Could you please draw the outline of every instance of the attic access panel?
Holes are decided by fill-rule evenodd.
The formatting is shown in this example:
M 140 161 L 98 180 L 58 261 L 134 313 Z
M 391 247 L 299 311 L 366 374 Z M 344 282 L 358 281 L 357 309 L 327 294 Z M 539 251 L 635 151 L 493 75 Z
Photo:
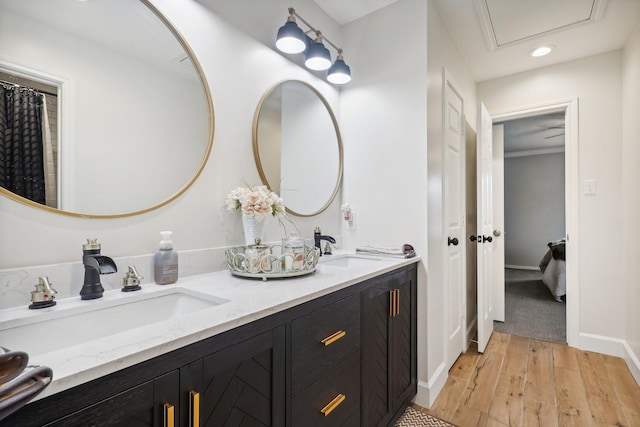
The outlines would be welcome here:
M 489 37 L 495 48 L 504 46 L 539 36 L 596 20 L 601 15 L 604 8 L 603 0 L 537 0 L 533 1 L 515 0 L 479 0 L 481 12 Z

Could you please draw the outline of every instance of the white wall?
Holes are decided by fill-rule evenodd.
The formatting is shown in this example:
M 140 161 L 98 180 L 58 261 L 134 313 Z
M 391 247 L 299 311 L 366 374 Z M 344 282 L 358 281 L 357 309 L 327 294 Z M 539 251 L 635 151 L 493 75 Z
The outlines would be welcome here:
M 211 91 L 215 112 L 215 131 L 213 149 L 209 160 L 198 180 L 186 193 L 169 205 L 143 215 L 110 220 L 75 218 L 34 209 L 3 197 L 0 201 L 0 269 L 69 262 L 78 262 L 73 268 L 81 271 L 81 246 L 87 237 L 98 237 L 105 255 L 120 257 L 151 253 L 156 250 L 161 230 L 173 230 L 175 247 L 184 254 L 188 251 L 244 244 L 240 215 L 226 213 L 223 200 L 230 190 L 247 182 L 260 183 L 252 152 L 252 119 L 259 101 L 267 89 L 283 79 L 299 79 L 310 83 L 323 94 L 338 116 L 339 112 L 338 91 L 255 40 L 247 36 L 205 7 L 193 1 L 154 0 L 153 2 L 179 30 L 194 50 L 202 66 Z M 339 236 L 339 200 L 335 200 L 325 213 L 311 218 L 295 218 L 304 237 L 311 237 L 316 224 L 329 234 Z M 268 224 L 264 239 L 271 241 L 280 239 L 282 232 L 274 219 Z M 0 270 L 0 288 L 15 286 L 14 278 L 3 277 Z M 24 283 L 23 287 L 33 290 L 33 283 Z M 217 268 L 225 268 L 222 261 Z
M 632 354 L 626 358 L 631 366 L 632 358 L 636 368 L 631 370 L 640 384 L 640 315 L 640 290 L 637 265 L 640 258 L 640 244 L 637 239 L 640 234 L 640 192 L 638 188 L 640 180 L 640 125 L 640 83 L 640 23 L 639 21 L 623 52 L 623 67 L 622 71 L 623 87 L 623 131 L 622 164 L 623 180 L 622 184 L 623 200 L 623 228 L 624 232 L 622 241 L 624 269 L 623 281 L 625 285 L 626 317 L 626 339 Z
M 625 337 L 625 290 L 620 253 L 620 243 L 622 239 L 622 131 L 622 110 L 621 51 L 616 51 L 484 82 L 478 84 L 478 95 L 493 115 L 578 96 L 579 112 L 579 169 L 580 182 L 586 179 L 595 179 L 597 183 L 597 194 L 593 196 L 578 195 L 579 235 L 579 320 L 580 348 L 587 348 L 597 341 L 605 342 Z M 569 242 L 568 252 L 572 249 Z
M 346 25 L 344 29 L 345 48 L 354 79 L 342 90 L 341 113 L 345 158 L 343 201 L 350 204 L 355 213 L 355 229 L 344 231 L 345 244 L 351 248 L 363 245 L 397 246 L 409 242 L 424 260 L 428 259 L 426 235 L 427 219 L 427 106 L 426 102 L 427 86 L 427 6 L 423 0 L 401 0 L 396 3 Z M 431 322 L 429 295 L 433 286 L 431 280 L 427 283 L 424 264 L 419 266 L 418 313 L 418 376 L 421 383 L 428 381 L 428 359 L 432 350 L 427 339 L 427 313 Z
M 475 83 L 458 49 L 445 26 L 439 13 L 433 2 L 428 2 L 428 40 L 427 97 L 428 157 L 427 161 L 428 181 L 428 260 L 427 264 L 428 280 L 427 310 L 429 318 L 428 327 L 428 402 L 417 402 L 430 407 L 448 375 L 445 359 L 445 297 L 444 256 L 446 245 L 446 237 L 443 230 L 442 176 L 443 156 L 442 148 L 443 140 L 442 130 L 443 90 L 443 68 L 447 69 L 449 76 L 455 80 L 456 88 L 464 98 L 464 111 L 467 124 L 475 131 L 476 125 L 477 102 Z
M 537 270 L 541 259 L 548 250 L 547 242 L 565 237 L 565 158 L 564 153 L 512 156 L 504 158 L 504 201 L 505 223 L 504 235 L 505 253 L 505 265 L 513 267 L 529 267 Z

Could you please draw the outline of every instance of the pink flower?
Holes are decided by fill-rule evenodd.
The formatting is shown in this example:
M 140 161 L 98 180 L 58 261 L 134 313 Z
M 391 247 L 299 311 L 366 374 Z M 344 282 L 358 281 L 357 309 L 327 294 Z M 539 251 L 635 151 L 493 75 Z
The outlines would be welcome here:
M 239 210 L 244 214 L 260 218 L 270 213 L 274 216 L 285 214 L 285 206 L 283 200 L 275 193 L 271 191 L 264 185 L 258 186 L 253 186 L 239 187 L 231 191 L 227 196 L 225 202 L 226 207 L 229 212 L 234 212 Z

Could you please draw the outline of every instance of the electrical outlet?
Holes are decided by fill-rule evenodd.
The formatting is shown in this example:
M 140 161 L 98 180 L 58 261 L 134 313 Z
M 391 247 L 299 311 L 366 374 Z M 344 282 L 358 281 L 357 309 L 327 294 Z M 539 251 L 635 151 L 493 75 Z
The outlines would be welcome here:
M 355 220 L 354 215 L 355 217 L 353 210 L 348 203 L 341 205 L 342 217 L 345 225 L 345 229 L 350 230 L 354 229 L 355 227 Z

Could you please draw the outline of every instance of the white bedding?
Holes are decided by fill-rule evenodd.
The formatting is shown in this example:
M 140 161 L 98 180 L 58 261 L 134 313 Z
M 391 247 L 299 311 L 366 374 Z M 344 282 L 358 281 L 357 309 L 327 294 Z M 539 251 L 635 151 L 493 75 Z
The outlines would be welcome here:
M 562 302 L 561 296 L 566 295 L 566 261 L 562 260 L 557 260 L 551 257 L 546 267 L 543 272 L 542 279 L 543 283 L 547 286 L 557 301 Z

